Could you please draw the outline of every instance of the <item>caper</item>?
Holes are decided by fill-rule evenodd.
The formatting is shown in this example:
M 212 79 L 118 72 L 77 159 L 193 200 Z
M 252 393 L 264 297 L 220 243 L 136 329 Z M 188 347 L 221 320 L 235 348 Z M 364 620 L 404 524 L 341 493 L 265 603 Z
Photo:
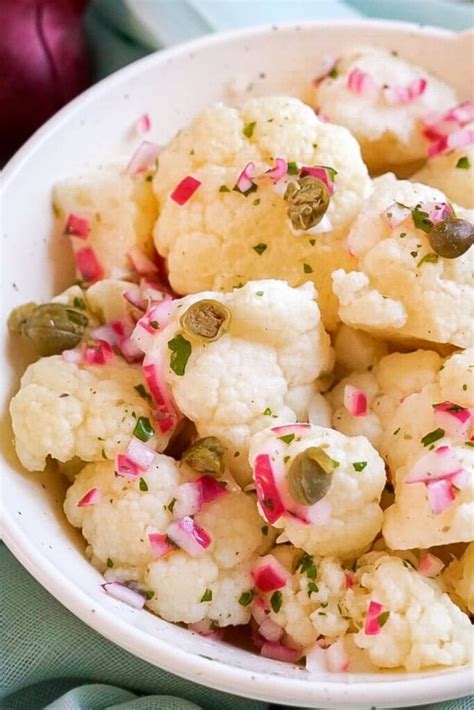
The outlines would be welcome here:
M 287 482 L 290 495 L 296 502 L 305 505 L 312 505 L 323 498 L 326 494 L 331 486 L 333 473 L 335 467 L 333 461 L 325 452 L 321 447 L 310 447 L 296 456 L 291 463 L 289 471 L 287 475 Z
M 463 219 L 456 218 L 454 219 L 449 219 L 439 222 L 433 226 L 428 235 L 429 242 L 434 252 L 440 256 L 447 259 L 454 259 L 464 254 L 474 243 L 474 225 L 468 221 Z
M 57 303 L 50 303 L 39 305 L 31 303 L 19 307 L 11 313 L 8 322 L 8 326 L 11 332 L 17 333 L 30 342 L 41 357 L 60 353 L 64 350 L 74 348 L 80 341 L 83 336 L 89 320 L 85 313 L 65 304 Z
M 298 230 L 307 230 L 317 225 L 321 221 L 329 206 L 330 200 L 330 195 L 327 186 L 321 180 L 310 175 L 306 175 L 295 181 L 293 181 L 288 184 L 284 197 L 288 204 L 288 209 L 287 213 L 293 227 Z
M 182 455 L 182 460 L 196 471 L 219 478 L 222 474 L 224 470 L 224 465 L 223 458 L 225 449 L 219 439 L 213 436 L 197 439 Z
M 192 304 L 181 317 L 180 322 L 182 328 L 188 335 L 196 337 L 201 340 L 207 342 L 211 342 L 216 340 L 222 336 L 228 329 L 231 318 L 231 312 L 226 306 L 218 301 L 211 299 L 203 299 Z

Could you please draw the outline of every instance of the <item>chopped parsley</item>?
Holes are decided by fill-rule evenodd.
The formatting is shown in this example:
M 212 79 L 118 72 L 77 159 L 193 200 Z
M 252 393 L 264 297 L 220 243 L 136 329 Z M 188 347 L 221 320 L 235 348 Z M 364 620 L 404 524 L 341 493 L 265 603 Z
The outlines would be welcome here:
M 144 590 L 140 593 L 143 593 L 145 596 L 147 600 L 151 600 L 154 596 L 154 592 L 151 590 Z
M 262 295 L 263 297 L 264 293 L 263 291 L 258 291 L 257 290 L 256 295 L 261 297 Z
M 386 623 L 390 615 L 390 610 L 389 612 L 388 610 L 383 612 L 378 616 L 378 620 L 380 627 L 383 627 Z
M 212 601 L 212 590 L 208 589 L 206 589 L 202 596 L 200 600 L 200 602 L 207 602 Z
M 261 531 L 264 536 L 267 536 L 268 534 L 269 529 L 268 525 L 265 525 L 261 527 Z
M 271 595 L 270 602 L 272 608 L 275 613 L 277 613 L 280 611 L 282 604 L 282 592 L 278 590 Z
M 393 436 L 396 436 L 400 431 L 400 427 L 399 427 L 393 432 Z
M 108 568 L 112 568 L 113 566 L 113 562 L 111 558 L 107 558 L 107 562 L 106 563 Z
M 439 259 L 438 255 L 432 252 L 430 252 L 423 256 L 420 260 L 417 265 L 417 267 L 419 267 L 424 263 L 437 263 Z
M 358 461 L 360 462 L 355 462 L 353 463 L 353 467 L 355 470 L 355 471 L 359 472 L 363 471 L 366 467 L 367 465 L 367 461 Z
M 256 591 L 254 587 L 253 589 L 250 590 L 242 593 L 238 601 L 240 605 L 244 606 L 248 606 L 252 601 L 256 595 Z
M 151 396 L 146 390 L 143 384 L 139 384 L 139 385 L 134 386 L 134 388 L 139 395 L 140 396 L 145 399 L 149 401 L 151 401 Z
M 259 199 L 261 198 L 258 198 L 254 200 L 253 205 L 253 206 L 257 206 L 259 205 L 261 200 Z
M 168 342 L 168 347 L 171 352 L 170 362 L 170 366 L 174 373 L 179 376 L 183 376 L 184 375 L 187 363 L 192 351 L 192 347 L 190 342 L 184 338 L 182 334 L 179 334 Z
M 402 232 L 399 234 L 399 238 L 403 239 L 404 238 L 408 235 L 407 234 L 406 232 Z
M 242 132 L 245 137 L 250 138 L 252 137 L 256 124 L 256 120 L 245 125 Z
M 414 258 L 416 258 L 418 256 L 418 252 L 414 250 L 415 251 L 410 251 L 410 255 Z
M 283 460 L 285 464 L 289 461 L 290 457 L 288 454 L 287 456 L 285 456 Z
M 264 243 L 260 243 L 252 247 L 255 252 L 259 255 L 262 255 L 265 251 L 267 248 L 267 244 Z
M 416 205 L 411 211 L 412 216 L 414 224 L 416 228 L 420 229 L 426 233 L 430 233 L 433 226 L 433 222 L 428 218 L 428 213 L 422 210 L 420 205 Z
M 250 194 L 256 191 L 257 191 L 258 187 L 257 184 L 252 182 L 251 186 L 246 190 L 241 190 L 237 184 L 233 187 L 233 191 L 235 191 L 241 194 L 246 197 Z
M 305 263 L 304 262 L 303 267 L 304 273 L 308 274 L 313 273 L 313 269 L 309 264 Z
M 317 593 L 319 592 L 319 588 L 315 582 L 311 581 L 309 583 L 308 581 L 307 589 L 308 597 L 310 597 L 312 593 Z
M 141 477 L 139 480 L 139 487 L 140 491 L 146 492 L 150 489 L 148 489 L 148 485 L 144 478 Z
M 301 574 L 306 573 L 307 577 L 311 580 L 315 579 L 317 575 L 317 569 L 314 563 L 313 557 L 307 553 L 303 553 L 303 555 L 299 559 L 296 566 L 296 570 L 300 570 Z
M 462 386 L 462 390 L 465 391 L 467 391 L 468 387 L 467 388 L 467 384 L 463 384 Z
M 102 456 L 103 459 L 107 459 L 107 457 L 104 447 L 101 452 Z
M 84 300 L 82 298 L 76 297 L 75 297 L 73 301 L 73 307 L 79 309 L 84 310 L 86 309 L 86 305 Z
M 219 192 L 222 193 L 227 192 L 231 192 L 230 188 L 229 188 L 225 185 L 221 185 L 219 188 Z
M 313 246 L 315 245 L 316 241 L 316 239 L 310 239 L 309 242 L 310 245 Z
M 168 510 L 172 513 L 173 513 L 174 507 L 177 501 L 178 500 L 174 497 L 173 497 L 169 504 L 166 506 Z
M 295 439 L 295 434 L 288 434 L 277 438 L 279 438 L 279 439 L 288 445 Z
M 465 446 L 472 447 L 474 448 L 474 441 L 466 441 L 464 442 Z
M 154 436 L 155 431 L 147 417 L 140 416 L 138 419 L 133 432 L 134 436 L 143 442 L 146 442 Z
M 339 73 L 336 67 L 334 67 L 329 73 L 328 75 L 331 79 L 335 79 L 338 77 Z
M 428 433 L 422 437 L 421 442 L 425 447 L 437 441 L 445 436 L 445 432 L 442 428 L 438 428 Z
M 414 565 L 411 561 L 407 559 L 403 559 L 402 561 L 404 566 L 408 569 L 416 569 Z
M 461 169 L 469 169 L 471 166 L 470 162 L 467 156 L 463 156 L 461 157 L 460 157 L 456 164 L 456 168 Z
M 157 330 L 159 329 L 159 325 L 158 321 L 150 321 L 149 324 L 153 329 Z
M 263 414 L 266 416 L 272 416 L 272 411 L 271 409 L 267 407 L 264 411 Z
M 290 175 L 295 175 L 299 173 L 299 169 L 296 162 L 294 161 L 289 161 L 287 164 L 287 173 Z

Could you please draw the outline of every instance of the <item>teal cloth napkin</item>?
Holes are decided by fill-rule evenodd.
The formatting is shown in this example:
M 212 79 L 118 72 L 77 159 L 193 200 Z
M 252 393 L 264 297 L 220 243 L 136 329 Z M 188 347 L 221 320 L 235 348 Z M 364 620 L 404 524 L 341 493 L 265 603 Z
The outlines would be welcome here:
M 4 545 L 0 544 L 2 607 L 0 615 L 0 710 L 267 710 L 267 704 L 235 697 L 181 679 L 138 659 L 98 635 L 56 602 L 15 560 Z M 460 0 L 284 0 L 94 0 L 86 18 L 91 49 L 99 78 L 155 50 L 208 33 L 256 24 L 317 19 L 346 18 L 368 15 L 436 24 L 459 30 L 473 25 L 473 6 Z M 423 710 L 474 710 L 474 696 L 459 700 L 427 706 Z

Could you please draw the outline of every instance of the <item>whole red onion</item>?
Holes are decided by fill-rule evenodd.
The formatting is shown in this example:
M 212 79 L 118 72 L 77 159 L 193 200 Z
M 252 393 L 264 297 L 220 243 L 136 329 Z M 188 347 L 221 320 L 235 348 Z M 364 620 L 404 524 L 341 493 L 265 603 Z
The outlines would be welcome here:
M 90 72 L 82 20 L 82 15 L 89 0 L 0 0 L 0 25 L 2 37 L 0 44 L 0 159 L 5 160 L 39 126 L 62 106 L 87 87 L 90 82 Z

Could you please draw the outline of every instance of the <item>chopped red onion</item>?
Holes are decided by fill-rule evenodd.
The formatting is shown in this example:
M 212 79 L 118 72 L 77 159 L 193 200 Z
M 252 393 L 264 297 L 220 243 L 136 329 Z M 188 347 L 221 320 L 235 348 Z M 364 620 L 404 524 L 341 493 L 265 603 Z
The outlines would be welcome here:
M 200 485 L 202 504 L 210 502 L 228 493 L 226 484 L 211 477 L 212 476 L 203 475 L 194 482 Z
M 452 483 L 446 479 L 440 479 L 426 484 L 428 498 L 432 513 L 436 515 L 440 514 L 446 510 L 455 501 L 455 492 Z
M 261 558 L 251 572 L 251 574 L 256 586 L 260 591 L 269 592 L 280 589 L 286 586 L 288 579 L 288 574 L 286 570 L 273 555 L 269 554 Z
M 174 429 L 180 418 L 177 410 L 173 402 L 171 392 L 161 373 L 162 368 L 157 356 L 146 355 L 143 365 L 143 372 L 147 385 L 157 409 L 156 415 L 158 427 L 162 433 L 167 433 Z
M 127 362 L 131 363 L 140 361 L 143 357 L 143 353 L 130 336 L 125 336 L 127 337 L 120 338 L 117 344 L 120 351 Z
M 446 219 L 446 218 L 454 216 L 453 208 L 448 203 L 438 202 L 425 202 L 419 204 L 419 209 L 424 212 L 428 215 L 428 219 L 434 224 L 436 224 Z
M 187 627 L 190 630 L 204 637 L 209 638 L 215 640 L 221 640 L 225 631 L 221 628 L 213 629 L 212 623 L 209 619 L 205 619 L 198 622 L 188 624 Z
M 466 408 L 462 408 L 451 402 L 447 401 L 438 404 L 434 407 L 435 419 L 437 425 L 444 429 L 447 435 L 455 439 L 463 439 L 467 438 L 470 430 L 473 418 L 472 412 Z
M 290 434 L 299 435 L 311 428 L 311 425 L 308 423 L 296 423 L 290 424 L 276 426 L 271 428 L 271 431 L 278 436 L 282 436 Z
M 83 357 L 83 353 L 81 349 L 70 349 L 62 351 L 62 356 L 65 361 L 70 363 L 77 364 L 82 363 Z
M 305 175 L 309 175 L 322 181 L 326 186 L 331 196 L 335 192 L 335 187 L 331 177 L 331 171 L 327 168 L 323 166 L 301 166 L 300 173 L 301 177 L 304 177 Z
M 90 231 L 90 221 L 88 218 L 84 217 L 71 213 L 69 214 L 65 225 L 64 232 L 65 235 L 72 236 L 82 239 L 87 239 Z
M 436 577 L 441 571 L 445 565 L 439 558 L 435 556 L 430 553 L 426 553 L 420 560 L 418 566 L 418 572 L 424 576 L 432 578 Z
M 154 558 L 157 559 L 165 556 L 176 550 L 175 546 L 171 543 L 166 534 L 154 533 L 149 533 L 148 538 L 152 552 Z
M 138 147 L 131 159 L 126 169 L 126 173 L 133 175 L 142 173 L 155 168 L 156 164 L 156 159 L 161 149 L 162 148 L 158 145 L 149 141 L 143 141 Z
M 424 78 L 420 78 L 413 81 L 409 86 L 405 87 L 396 86 L 394 87 L 388 86 L 383 89 L 383 95 L 387 104 L 392 105 L 401 105 L 409 103 L 415 100 L 425 92 L 427 85 L 427 80 Z
M 275 523 L 284 513 L 285 511 L 276 483 L 273 472 L 270 456 L 267 454 L 261 454 L 256 457 L 253 466 L 253 476 L 258 500 L 264 516 L 267 521 L 271 524 Z
M 140 310 L 145 311 L 147 306 L 146 299 L 143 298 L 140 287 L 134 286 L 126 290 L 123 294 L 122 294 L 125 300 L 133 306 Z
M 311 649 L 307 651 L 305 655 L 306 659 L 305 667 L 308 672 L 313 673 L 323 673 L 327 672 L 326 651 L 316 642 Z
M 83 279 L 87 282 L 91 283 L 101 279 L 104 277 L 103 269 L 99 262 L 93 247 L 83 247 L 75 252 L 74 257 L 77 269 Z
M 144 275 L 153 274 L 158 272 L 158 266 L 138 247 L 134 247 L 126 254 L 132 263 L 133 267 L 138 274 L 142 276 Z
M 326 525 L 331 519 L 332 513 L 332 507 L 328 500 L 321 499 L 311 506 L 305 508 L 305 512 L 304 519 L 309 523 L 316 526 Z
M 393 203 L 383 212 L 382 217 L 389 225 L 393 229 L 394 229 L 401 225 L 411 214 L 411 208 L 406 206 L 399 203 Z
M 128 478 L 137 478 L 143 471 L 141 468 L 131 461 L 128 458 L 125 454 L 117 454 L 115 462 L 115 471 L 118 476 Z
M 380 632 L 382 627 L 380 623 L 380 616 L 384 609 L 383 605 L 377 602 L 371 600 L 369 604 L 366 616 L 365 621 L 364 631 L 366 635 L 378 635 Z
M 260 624 L 258 630 L 259 634 L 267 641 L 272 642 L 278 642 L 283 634 L 283 630 L 278 624 L 268 617 Z
M 181 518 L 194 515 L 200 511 L 202 507 L 202 501 L 201 488 L 197 481 L 190 482 L 184 483 L 174 488 L 173 495 L 175 502 L 173 512 L 174 517 Z
M 412 467 L 408 475 L 405 479 L 405 484 L 419 483 L 417 482 L 429 483 L 437 480 L 448 479 L 461 470 L 461 467 L 456 452 L 450 446 L 440 446 L 421 457 Z
M 287 175 L 288 166 L 287 162 L 284 158 L 276 157 L 274 161 L 275 164 L 273 168 L 265 172 L 265 176 L 271 179 L 275 183 L 279 182 L 283 178 Z
M 105 324 L 98 327 L 92 330 L 90 334 L 92 338 L 96 340 L 105 342 L 112 346 L 116 345 L 119 339 L 118 335 L 113 328 L 111 324 Z
M 103 340 L 98 340 L 96 344 L 87 346 L 84 350 L 84 359 L 87 364 L 92 365 L 104 365 L 114 359 L 115 355 L 109 343 Z
M 266 641 L 262 646 L 260 650 L 261 655 L 267 658 L 284 662 L 295 663 L 301 658 L 301 652 L 277 642 Z
M 345 385 L 344 390 L 344 406 L 349 413 L 354 417 L 365 416 L 368 414 L 368 404 L 367 397 L 364 392 L 351 385 Z
M 243 193 L 245 193 L 252 188 L 255 184 L 252 179 L 255 174 L 255 164 L 252 162 L 248 162 L 238 177 L 234 188 Z
M 345 585 L 346 589 L 352 589 L 355 583 L 356 579 L 354 572 L 350 570 L 346 570 L 344 571 L 345 577 Z
M 347 77 L 347 88 L 355 94 L 366 98 L 370 98 L 375 96 L 377 90 L 377 86 L 371 76 L 357 68 L 354 68 Z
M 101 495 L 100 489 L 94 487 L 87 492 L 77 503 L 77 507 L 86 507 L 94 504 L 100 501 Z
M 179 205 L 182 206 L 192 197 L 201 184 L 202 182 L 191 176 L 187 176 L 176 186 L 170 195 L 170 198 Z
M 343 639 L 339 639 L 333 643 L 325 650 L 327 670 L 330 672 L 344 672 L 348 670 L 350 662 L 344 646 L 344 642 Z
M 207 532 L 202 528 L 189 516 L 188 516 L 172 522 L 168 527 L 166 532 L 169 538 L 179 547 L 193 557 L 198 557 L 204 553 L 211 543 L 211 539 Z
M 143 113 L 139 118 L 136 123 L 135 127 L 138 134 L 142 135 L 150 131 L 151 127 L 151 119 L 148 113 Z
M 428 148 L 428 157 L 432 158 L 443 153 L 456 149 L 463 148 L 474 143 L 474 130 L 463 128 L 442 137 L 432 142 Z
M 127 604 L 137 609 L 142 609 L 145 603 L 146 599 L 144 595 L 120 582 L 115 581 L 102 584 L 101 586 L 107 594 L 114 598 Z
M 141 471 L 145 471 L 149 469 L 153 462 L 155 455 L 155 451 L 137 438 L 133 437 L 128 446 L 125 454 L 129 463 L 136 467 Z
M 253 616 L 255 620 L 259 626 L 267 619 L 270 611 L 269 605 L 267 601 L 264 597 L 256 597 L 253 604 Z

